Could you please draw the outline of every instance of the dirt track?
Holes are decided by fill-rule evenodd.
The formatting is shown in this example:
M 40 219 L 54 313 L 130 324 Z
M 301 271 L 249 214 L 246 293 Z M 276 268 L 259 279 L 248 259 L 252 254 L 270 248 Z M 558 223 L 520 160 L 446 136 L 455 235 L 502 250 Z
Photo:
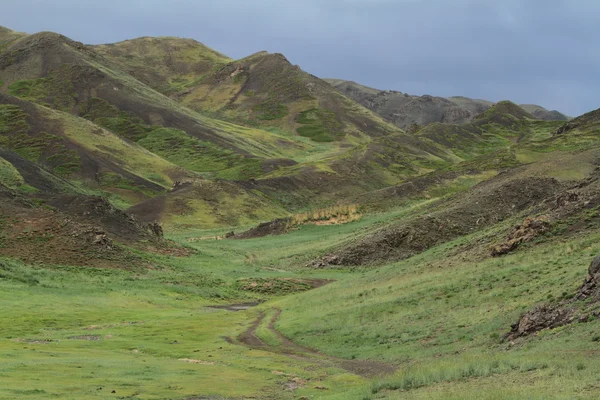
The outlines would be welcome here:
M 312 362 L 326 366 L 334 366 L 340 368 L 357 375 L 369 378 L 386 375 L 393 373 L 397 368 L 393 365 L 375 361 L 363 360 L 349 360 L 331 356 L 310 348 L 299 345 L 290 340 L 274 327 L 281 314 L 281 309 L 275 309 L 275 313 L 268 325 L 268 329 L 278 338 L 281 344 L 280 346 L 272 346 L 264 342 L 256 333 L 257 328 L 261 325 L 265 317 L 265 313 L 260 313 L 258 317 L 246 331 L 239 335 L 238 340 L 245 345 L 253 348 L 285 355 L 305 361 Z

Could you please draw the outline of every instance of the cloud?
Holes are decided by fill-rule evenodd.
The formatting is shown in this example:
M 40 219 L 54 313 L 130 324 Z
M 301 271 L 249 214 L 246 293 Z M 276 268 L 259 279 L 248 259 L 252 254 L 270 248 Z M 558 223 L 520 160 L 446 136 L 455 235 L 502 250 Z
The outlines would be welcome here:
M 162 35 L 191 37 L 237 59 L 260 50 L 284 53 L 290 60 L 317 76 L 350 79 L 369 85 L 417 94 L 464 95 L 494 100 L 507 98 L 520 103 L 535 103 L 575 115 L 600 107 L 600 82 L 596 70 L 600 62 L 600 53 L 594 51 L 600 32 L 600 2 L 593 0 L 372 0 L 254 0 L 170 0 L 89 0 L 84 2 L 71 0 L 4 0 L 0 24 L 22 31 L 53 30 L 87 43 L 112 42 L 140 36 Z

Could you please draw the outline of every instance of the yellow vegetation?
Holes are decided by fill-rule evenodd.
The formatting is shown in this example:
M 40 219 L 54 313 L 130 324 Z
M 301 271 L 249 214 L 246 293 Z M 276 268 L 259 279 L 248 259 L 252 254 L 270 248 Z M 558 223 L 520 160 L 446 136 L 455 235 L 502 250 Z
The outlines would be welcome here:
M 297 226 L 310 223 L 318 225 L 328 225 L 341 224 L 359 220 L 361 216 L 358 210 L 358 206 L 354 204 L 350 205 L 341 205 L 318 209 L 304 213 L 297 214 L 292 217 L 292 226 Z

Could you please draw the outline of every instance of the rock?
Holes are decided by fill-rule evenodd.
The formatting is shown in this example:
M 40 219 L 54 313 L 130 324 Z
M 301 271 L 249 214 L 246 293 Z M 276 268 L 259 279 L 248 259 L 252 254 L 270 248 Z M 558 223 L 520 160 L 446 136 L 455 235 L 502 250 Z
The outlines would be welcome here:
M 331 265 L 339 265 L 340 261 L 339 256 L 335 255 L 327 255 L 322 257 L 311 262 L 308 266 L 309 267 L 316 269 L 322 269 L 327 267 Z
M 600 254 L 598 254 L 593 260 L 590 265 L 588 271 L 590 276 L 595 277 L 596 277 L 596 275 L 600 274 Z
M 572 319 L 573 309 L 569 308 L 564 308 L 557 306 L 544 305 L 533 310 L 523 315 L 517 323 L 512 325 L 509 338 L 512 339 L 522 336 L 526 336 L 547 328 L 555 328 L 569 323 Z
M 535 218 L 526 218 L 521 225 L 515 226 L 508 236 L 505 242 L 492 246 L 491 251 L 491 255 L 495 257 L 506 254 L 516 249 L 521 243 L 526 242 L 545 232 L 551 227 L 547 217 L 542 216 Z
M 164 236 L 163 228 L 162 227 L 159 223 L 155 222 L 146 225 L 147 230 L 152 234 L 159 239 L 162 239 Z

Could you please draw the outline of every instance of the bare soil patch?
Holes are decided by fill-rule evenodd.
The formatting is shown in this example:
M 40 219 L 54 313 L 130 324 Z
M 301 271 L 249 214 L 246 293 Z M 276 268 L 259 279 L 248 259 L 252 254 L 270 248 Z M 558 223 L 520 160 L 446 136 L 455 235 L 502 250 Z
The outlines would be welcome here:
M 281 310 L 276 309 L 274 315 L 268 325 L 268 329 L 275 334 L 281 343 L 280 347 L 275 347 L 268 344 L 257 336 L 256 331 L 266 316 L 262 312 L 249 328 L 237 338 L 240 342 L 250 347 L 282 354 L 292 357 L 319 364 L 331 364 L 357 375 L 369 378 L 385 375 L 393 373 L 397 368 L 393 365 L 375 361 L 365 360 L 349 360 L 327 355 L 314 349 L 297 344 L 286 337 L 276 329 L 275 325 L 281 314 Z

